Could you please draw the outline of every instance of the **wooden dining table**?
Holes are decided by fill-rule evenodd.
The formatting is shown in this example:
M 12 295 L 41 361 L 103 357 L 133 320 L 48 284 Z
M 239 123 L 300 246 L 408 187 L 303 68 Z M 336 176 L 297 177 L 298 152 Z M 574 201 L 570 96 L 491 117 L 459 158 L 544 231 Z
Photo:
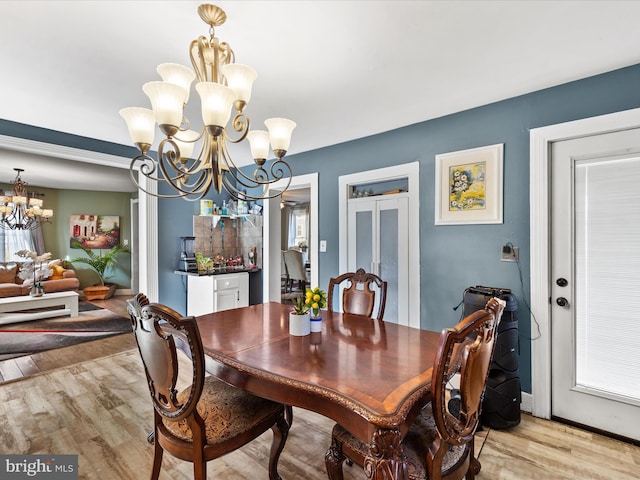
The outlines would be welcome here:
M 323 311 L 322 331 L 300 337 L 289 335 L 289 313 L 293 307 L 275 302 L 271 302 L 199 316 L 197 321 L 205 353 L 207 371 L 230 384 L 262 397 L 315 412 L 336 421 L 369 446 L 370 451 L 365 463 L 366 478 L 405 480 L 406 469 L 403 462 L 402 440 L 409 426 L 421 409 L 430 401 L 431 373 L 440 333 L 380 321 L 362 316 Z

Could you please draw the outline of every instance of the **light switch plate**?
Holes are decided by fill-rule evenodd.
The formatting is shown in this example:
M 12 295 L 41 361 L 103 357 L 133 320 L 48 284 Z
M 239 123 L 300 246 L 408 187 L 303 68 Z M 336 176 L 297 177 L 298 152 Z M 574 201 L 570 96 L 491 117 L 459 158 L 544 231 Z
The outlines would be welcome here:
M 320 241 L 319 250 L 321 252 L 326 252 L 327 244 L 326 240 L 322 240 Z

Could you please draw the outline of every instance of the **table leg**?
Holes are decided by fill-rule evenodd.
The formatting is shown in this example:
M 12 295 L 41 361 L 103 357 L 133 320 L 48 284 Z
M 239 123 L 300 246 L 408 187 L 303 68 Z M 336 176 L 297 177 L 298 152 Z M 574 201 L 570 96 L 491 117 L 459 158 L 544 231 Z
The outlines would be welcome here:
M 364 469 L 367 479 L 374 480 L 385 480 L 389 479 L 400 480 L 408 480 L 407 468 L 403 454 L 402 437 L 399 430 L 379 430 L 373 433 L 372 440 L 370 444 L 370 454 L 365 458 L 364 465 Z
M 69 299 L 66 302 L 65 308 L 69 309 L 70 311 L 70 317 L 75 317 L 79 316 L 78 304 L 78 300 L 77 296 Z

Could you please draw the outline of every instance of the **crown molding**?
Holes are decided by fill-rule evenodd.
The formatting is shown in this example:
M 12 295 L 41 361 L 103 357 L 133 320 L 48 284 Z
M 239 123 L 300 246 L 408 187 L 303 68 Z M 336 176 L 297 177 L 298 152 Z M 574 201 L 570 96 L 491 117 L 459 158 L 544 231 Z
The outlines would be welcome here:
M 123 168 L 129 168 L 130 158 L 70 147 L 4 135 L 0 135 L 0 148 L 34 154 L 87 163 Z

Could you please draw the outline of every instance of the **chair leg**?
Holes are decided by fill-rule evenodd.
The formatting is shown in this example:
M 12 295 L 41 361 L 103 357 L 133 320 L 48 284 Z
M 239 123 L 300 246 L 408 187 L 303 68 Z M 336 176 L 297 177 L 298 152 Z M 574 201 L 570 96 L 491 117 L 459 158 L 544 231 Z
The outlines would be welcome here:
M 476 475 L 478 475 L 481 469 L 481 465 L 479 461 L 475 456 L 475 445 L 474 447 L 475 436 L 470 443 L 469 449 L 470 461 L 468 470 L 464 480 L 474 480 Z
M 269 459 L 269 480 L 281 480 L 277 470 L 280 455 L 284 448 L 288 435 L 290 424 L 285 418 L 286 412 L 286 406 L 284 414 L 280 415 L 276 423 L 272 426 L 273 438 Z
M 161 468 L 162 461 L 163 455 L 163 450 L 159 443 L 160 442 L 154 442 L 154 455 L 152 471 L 151 476 L 151 480 L 158 480 Z
M 194 480 L 206 480 L 207 476 L 206 468 L 207 464 L 205 461 L 195 461 L 193 462 L 194 474 Z
M 325 464 L 329 480 L 343 480 L 343 474 L 342 465 L 346 458 L 343 453 L 341 444 L 333 438 L 330 446 L 325 456 Z
M 285 411 L 284 416 L 285 414 L 285 419 L 289 425 L 290 428 L 292 426 L 293 418 L 293 413 L 292 406 L 288 405 L 285 406 Z

